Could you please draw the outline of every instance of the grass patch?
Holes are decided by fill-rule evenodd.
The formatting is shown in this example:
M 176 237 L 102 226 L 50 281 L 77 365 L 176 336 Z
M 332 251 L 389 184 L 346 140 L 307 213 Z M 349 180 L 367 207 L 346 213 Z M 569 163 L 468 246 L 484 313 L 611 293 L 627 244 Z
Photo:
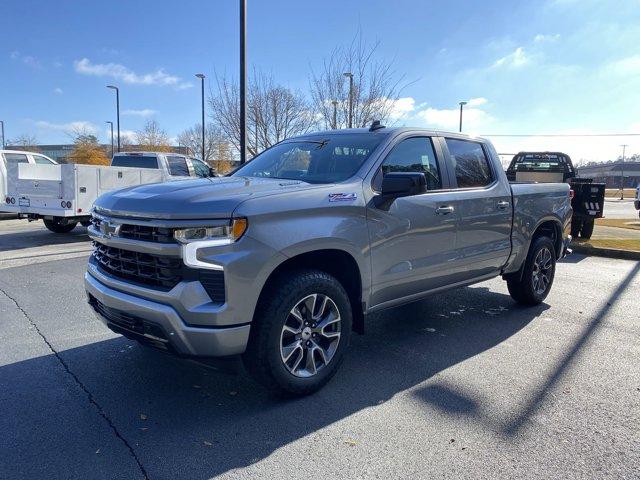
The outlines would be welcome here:
M 590 246 L 594 248 L 602 248 L 632 251 L 640 251 L 640 239 L 591 239 L 587 240 L 579 239 L 575 239 L 572 241 L 579 245 Z
M 610 198 L 620 198 L 620 189 L 605 189 L 605 197 Z M 625 188 L 624 191 L 624 195 L 625 199 L 630 198 L 635 198 L 636 194 L 636 189 L 632 188 Z
M 600 218 L 595 220 L 595 224 L 598 225 L 636 230 L 640 230 L 640 218 L 635 220 L 627 219 L 616 219 L 604 218 Z

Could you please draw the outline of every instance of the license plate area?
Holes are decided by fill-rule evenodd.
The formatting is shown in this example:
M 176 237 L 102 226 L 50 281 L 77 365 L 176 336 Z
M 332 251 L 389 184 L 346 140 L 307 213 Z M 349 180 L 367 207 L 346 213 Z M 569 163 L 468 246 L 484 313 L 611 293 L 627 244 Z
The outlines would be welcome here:
M 30 206 L 30 199 L 28 198 L 19 198 L 18 202 L 19 206 L 23 206 L 28 207 Z

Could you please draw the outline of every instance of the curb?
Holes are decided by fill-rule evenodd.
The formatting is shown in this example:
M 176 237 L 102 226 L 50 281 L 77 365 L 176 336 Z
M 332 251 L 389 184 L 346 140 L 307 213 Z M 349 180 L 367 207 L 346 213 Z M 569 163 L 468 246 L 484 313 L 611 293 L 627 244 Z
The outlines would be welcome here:
M 621 250 L 605 248 L 597 248 L 595 247 L 572 243 L 569 247 L 573 252 L 596 256 L 611 258 L 633 260 L 640 261 L 640 251 Z

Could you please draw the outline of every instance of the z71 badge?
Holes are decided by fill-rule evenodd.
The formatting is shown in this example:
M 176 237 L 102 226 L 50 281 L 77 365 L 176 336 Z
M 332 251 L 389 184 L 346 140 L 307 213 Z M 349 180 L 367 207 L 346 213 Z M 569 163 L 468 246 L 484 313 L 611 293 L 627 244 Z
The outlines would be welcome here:
M 353 201 L 357 199 L 357 194 L 355 193 L 332 193 L 330 194 L 329 195 L 329 202 Z

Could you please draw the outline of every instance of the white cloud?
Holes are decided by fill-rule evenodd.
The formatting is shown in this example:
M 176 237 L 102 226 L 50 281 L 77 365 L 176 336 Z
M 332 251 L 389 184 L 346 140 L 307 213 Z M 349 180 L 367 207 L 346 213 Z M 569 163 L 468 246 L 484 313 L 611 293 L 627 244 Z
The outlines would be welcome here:
M 38 69 L 42 68 L 42 64 L 37 58 L 30 55 L 23 55 L 18 51 L 12 51 L 9 56 L 11 60 L 18 61 L 29 67 L 34 69 Z
M 394 101 L 389 117 L 391 121 L 396 121 L 405 118 L 412 112 L 415 110 L 415 99 L 411 97 L 403 97 Z
M 511 53 L 495 61 L 493 65 L 495 67 L 505 67 L 518 68 L 528 64 L 532 60 L 527 55 L 523 47 L 518 47 Z
M 460 113 L 459 108 L 445 109 L 440 109 L 430 107 L 416 112 L 416 118 L 425 122 L 427 126 L 446 130 L 457 131 L 459 124 L 459 119 Z M 468 132 L 488 128 L 487 125 L 494 120 L 488 113 L 481 109 L 472 107 L 464 109 L 463 114 L 463 131 Z
M 606 70 L 612 71 L 613 73 L 624 76 L 625 75 L 631 75 L 640 74 L 640 55 L 636 54 L 613 62 L 606 66 Z
M 87 57 L 74 61 L 74 68 L 77 73 L 85 75 L 104 77 L 109 77 L 123 82 L 127 84 L 148 85 L 172 86 L 178 89 L 190 88 L 192 84 L 188 82 L 184 82 L 180 77 L 168 74 L 163 69 L 159 69 L 153 72 L 142 74 L 138 74 L 123 65 L 115 63 L 97 64 L 92 63 Z
M 63 90 L 59 87 L 55 87 L 57 88 L 54 88 L 53 93 L 57 95 L 61 95 L 63 94 Z
M 560 39 L 560 34 L 537 34 L 534 38 L 534 42 L 536 43 L 549 42 L 554 42 Z
M 484 105 L 488 102 L 486 98 L 482 97 L 478 97 L 476 98 L 472 98 L 467 101 L 467 106 L 471 107 Z
M 98 132 L 98 128 L 92 123 L 87 121 L 75 121 L 67 123 L 54 123 L 46 121 L 36 121 L 35 123 L 38 128 L 49 130 L 65 132 L 70 133 L 77 131 L 83 131 L 91 134 L 95 134 Z
M 153 115 L 157 113 L 157 111 L 152 109 L 142 109 L 138 110 L 132 109 L 127 109 L 129 110 L 125 110 L 121 113 L 124 115 L 145 117 Z

